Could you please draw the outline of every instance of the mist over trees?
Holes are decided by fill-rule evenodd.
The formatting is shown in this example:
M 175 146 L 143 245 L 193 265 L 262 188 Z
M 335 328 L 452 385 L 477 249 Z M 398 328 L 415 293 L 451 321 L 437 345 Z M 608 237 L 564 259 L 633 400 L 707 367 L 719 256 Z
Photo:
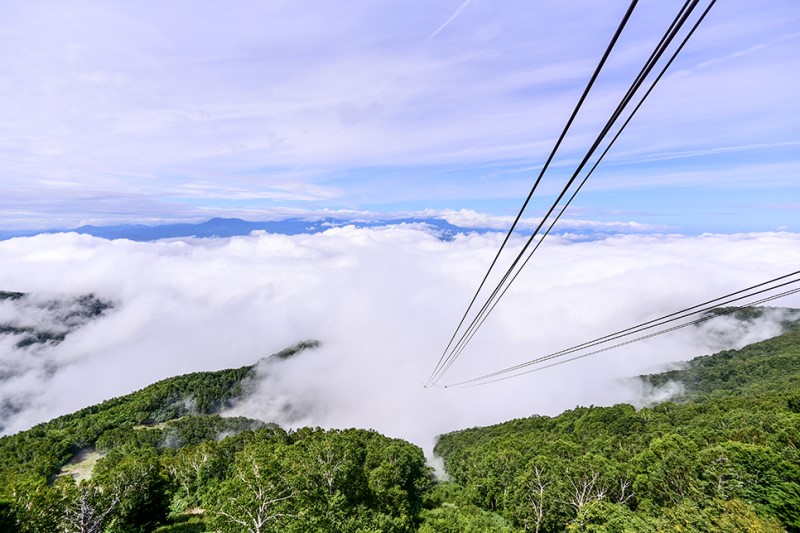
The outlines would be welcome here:
M 638 410 L 625 404 L 608 407 L 579 407 L 555 417 L 531 417 L 489 427 L 466 430 L 441 436 L 435 449 L 443 458 L 461 502 L 498 513 L 524 531 L 779 531 L 800 529 L 800 392 L 800 329 L 770 340 L 691 361 L 684 369 L 642 378 L 660 386 L 679 379 L 686 385 L 680 403 L 667 402 Z
M 436 446 L 450 480 L 437 482 L 419 446 L 365 429 L 326 430 L 305 427 L 290 432 L 273 424 L 242 417 L 223 417 L 218 414 L 244 394 L 254 367 L 179 376 L 0 439 L 0 528 L 10 532 L 131 532 L 272 531 L 379 532 L 730 531 L 794 531 L 800 528 L 800 331 L 787 322 L 788 333 L 747 347 L 697 358 L 680 369 L 640 378 L 654 389 L 681 381 L 683 393 L 672 401 L 639 409 L 623 404 L 607 407 L 578 407 L 554 417 L 537 416 L 441 435 Z

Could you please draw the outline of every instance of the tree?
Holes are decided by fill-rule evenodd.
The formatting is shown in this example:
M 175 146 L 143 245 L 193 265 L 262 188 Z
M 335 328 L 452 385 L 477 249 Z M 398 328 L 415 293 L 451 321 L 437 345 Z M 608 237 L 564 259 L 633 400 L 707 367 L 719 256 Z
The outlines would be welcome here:
M 286 524 L 300 515 L 291 504 L 297 496 L 297 490 L 289 480 L 287 474 L 287 466 L 281 459 L 287 452 L 286 446 L 263 442 L 252 444 L 238 454 L 229 477 L 222 483 L 218 490 L 210 496 L 212 500 L 207 507 L 212 516 L 212 522 L 220 531 L 260 533 L 270 531 L 284 531 Z
M 512 533 L 516 530 L 500 515 L 483 510 L 471 504 L 458 505 L 450 503 L 446 503 L 441 506 L 423 513 L 423 521 L 419 529 L 419 533 Z
M 552 515 L 553 507 L 557 505 L 554 496 L 556 482 L 553 462 L 542 456 L 537 456 L 528 463 L 517 479 L 515 485 L 516 489 L 513 495 L 514 503 L 513 512 L 518 522 L 523 526 L 526 531 L 533 531 L 539 533 L 545 521 L 546 514 Z
M 725 533 L 739 533 L 745 531 L 755 533 L 782 533 L 785 529 L 773 518 L 766 518 L 760 517 L 752 506 L 741 500 L 736 499 L 727 501 L 717 499 L 709 501 L 704 505 L 700 505 L 697 501 L 686 499 L 677 505 L 666 509 L 659 522 L 658 531 L 711 531 Z
M 588 454 L 566 465 L 563 474 L 565 482 L 562 489 L 562 497 L 561 501 L 572 509 L 574 518 L 573 523 L 577 524 L 579 530 L 583 527 L 585 520 L 584 511 L 587 506 L 602 502 L 607 501 L 614 486 L 613 481 L 614 472 L 611 464 L 603 456 Z
M 216 442 L 211 441 L 195 446 L 183 448 L 163 457 L 162 461 L 169 476 L 176 488 L 174 499 L 176 503 L 173 507 L 175 510 L 182 511 L 189 507 L 200 505 L 201 498 L 200 489 L 202 485 L 202 476 L 210 461 L 217 451 Z
M 317 431 L 297 442 L 290 449 L 290 459 L 294 467 L 291 474 L 294 485 L 298 488 L 301 498 L 301 505 L 307 512 L 308 527 L 315 530 L 332 532 L 353 530 L 347 525 L 353 517 L 354 511 L 359 505 L 369 507 L 370 490 L 364 467 L 366 459 L 366 444 L 364 440 L 368 432 L 353 430 L 332 430 L 327 432 Z
M 11 502 L 0 500 L 0 531 L 6 531 L 4 532 L 14 533 L 18 531 L 14 510 Z
M 65 508 L 65 499 L 60 485 L 68 481 L 72 484 L 72 480 L 58 480 L 55 486 L 50 486 L 43 480 L 27 477 L 20 477 L 9 486 L 3 487 L 8 493 L 8 509 L 6 519 L 14 518 L 16 530 L 22 533 L 31 533 L 57 530 Z
M 383 437 L 375 435 L 367 441 L 367 455 L 364 467 L 367 477 L 370 504 L 376 511 L 391 517 L 396 525 L 405 529 L 413 529 L 416 524 L 423 492 L 433 484 L 431 469 L 426 464 L 424 456 L 420 449 L 406 442 L 398 440 L 387 441 Z
M 634 459 L 638 474 L 634 483 L 634 488 L 640 501 L 646 505 L 669 506 L 677 504 L 687 497 L 698 494 L 697 479 L 698 466 L 695 460 L 697 449 L 693 442 L 679 435 L 669 434 L 652 441 L 647 449 L 638 454 Z
M 605 533 L 653 533 L 659 531 L 655 522 L 639 515 L 623 504 L 606 501 L 596 501 L 589 504 L 582 509 L 582 520 L 571 523 L 566 530 L 570 532 Z
M 125 492 L 114 490 L 107 493 L 97 484 L 85 482 L 77 486 L 73 485 L 65 488 L 65 492 L 69 494 L 68 500 L 62 521 L 62 530 L 66 533 L 99 533 L 103 531 L 106 524 L 110 519 L 112 514 L 117 508 Z
M 151 448 L 130 452 L 121 457 L 113 454 L 99 461 L 95 467 L 92 479 L 87 482 L 82 482 L 81 486 L 86 485 L 99 493 L 102 497 L 96 499 L 99 505 L 104 506 L 103 512 L 110 517 L 110 524 L 116 528 L 149 530 L 166 519 L 169 507 L 168 478 L 157 452 Z M 105 513 L 108 508 L 113 508 L 110 512 Z

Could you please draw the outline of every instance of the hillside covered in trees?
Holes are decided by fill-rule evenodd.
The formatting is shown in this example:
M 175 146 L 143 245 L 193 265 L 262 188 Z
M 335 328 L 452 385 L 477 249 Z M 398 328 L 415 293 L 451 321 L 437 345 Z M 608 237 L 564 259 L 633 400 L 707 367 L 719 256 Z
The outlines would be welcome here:
M 440 436 L 436 448 L 451 477 L 450 490 L 453 505 L 493 512 L 515 527 L 527 531 L 773 531 L 800 531 L 800 330 L 791 328 L 783 335 L 736 350 L 728 350 L 692 360 L 684 368 L 641 378 L 653 387 L 680 382 L 684 391 L 672 401 L 637 410 L 631 404 L 608 407 L 579 407 L 555 417 L 534 416 L 489 427 L 470 429 Z
M 41 532 L 362 531 L 366 532 L 665 531 L 800 531 L 800 331 L 788 322 L 784 335 L 742 348 L 697 358 L 677 370 L 640 378 L 649 388 L 681 383 L 682 391 L 673 401 L 638 409 L 628 405 L 577 408 L 555 417 L 538 416 L 441 435 L 434 451 L 443 458 L 450 481 L 436 481 L 418 446 L 368 430 L 285 429 L 260 421 L 219 415 L 247 392 L 255 367 L 189 374 L 161 381 L 133 394 L 116 398 L 0 439 L 0 532 Z M 273 356 L 281 360 L 314 343 L 299 345 Z
M 39 532 L 162 531 L 414 531 L 419 525 L 422 496 L 432 483 L 431 472 L 419 447 L 366 430 L 325 431 L 309 427 L 291 432 L 257 420 L 221 417 L 218 413 L 244 394 L 255 367 L 237 369 L 189 374 L 161 381 L 133 394 L 116 398 L 0 439 L 0 531 Z M 270 357 L 280 361 L 318 343 L 307 341 Z

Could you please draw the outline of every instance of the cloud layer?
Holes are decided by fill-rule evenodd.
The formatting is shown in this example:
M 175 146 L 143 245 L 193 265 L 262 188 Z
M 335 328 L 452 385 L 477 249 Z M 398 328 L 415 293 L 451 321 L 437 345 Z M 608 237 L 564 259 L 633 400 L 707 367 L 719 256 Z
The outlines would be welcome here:
M 0 279 L 5 290 L 69 296 L 91 293 L 116 304 L 103 317 L 76 330 L 57 346 L 19 350 L 9 341 L 0 346 L 0 363 L 19 370 L 16 376 L 0 381 L 0 400 L 23 408 L 6 420 L 12 432 L 179 373 L 243 366 L 302 339 L 321 339 L 322 347 L 266 369 L 261 388 L 236 413 L 292 424 L 369 427 L 428 446 L 436 433 L 538 413 L 552 413 L 581 404 L 635 401 L 639 391 L 621 379 L 744 341 L 717 328 L 711 336 L 688 330 L 504 383 L 472 389 L 421 388 L 502 238 L 500 234 L 460 235 L 445 243 L 421 228 L 400 225 L 374 229 L 337 228 L 315 235 L 282 236 L 258 233 L 246 237 L 142 243 L 111 241 L 74 234 L 43 235 L 0 242 Z M 791 271 L 800 261 L 800 235 L 787 233 L 688 236 L 626 236 L 577 243 L 551 238 L 443 382 L 467 378 L 581 342 Z M 797 295 L 775 304 L 800 306 Z M 283 408 L 287 403 L 296 408 L 289 417 Z M 761 336 L 776 333 L 767 326 Z

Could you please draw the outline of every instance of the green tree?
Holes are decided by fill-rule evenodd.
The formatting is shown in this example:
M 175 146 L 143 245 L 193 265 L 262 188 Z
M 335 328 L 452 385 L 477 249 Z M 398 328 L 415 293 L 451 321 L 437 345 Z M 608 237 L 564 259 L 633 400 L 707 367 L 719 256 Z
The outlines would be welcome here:
M 638 473 L 634 483 L 634 489 L 640 502 L 646 506 L 667 507 L 677 504 L 689 497 L 699 495 L 696 479 L 698 468 L 696 460 L 697 447 L 693 442 L 677 434 L 670 434 L 653 440 L 647 448 L 634 458 Z
M 517 523 L 521 525 L 526 531 L 540 532 L 556 521 L 558 516 L 565 514 L 563 506 L 557 499 L 559 481 L 563 468 L 562 464 L 547 457 L 539 455 L 531 459 L 518 475 L 515 481 L 512 499 L 511 511 Z
M 34 477 L 19 477 L 3 489 L 7 492 L 8 509 L 6 519 L 14 518 L 16 530 L 22 533 L 30 533 L 54 531 L 58 530 L 66 505 L 66 499 L 61 488 L 63 483 L 72 480 L 60 480 L 53 486 L 48 485 L 45 481 Z
M 291 447 L 289 459 L 295 464 L 291 474 L 294 486 L 299 490 L 303 508 L 307 510 L 308 528 L 317 531 L 347 531 L 355 507 L 367 503 L 370 495 L 367 477 L 363 467 L 366 459 L 366 449 L 362 440 L 363 434 L 357 431 L 348 430 L 342 431 L 334 430 L 329 432 L 317 431 L 299 441 Z
M 606 501 L 594 501 L 581 509 L 581 519 L 573 522 L 567 527 L 567 531 L 572 532 L 601 533 L 654 533 L 658 530 L 656 522 L 639 515 L 623 504 Z
M 284 531 L 291 521 L 298 518 L 300 514 L 293 501 L 297 496 L 297 490 L 288 477 L 287 465 L 282 460 L 286 455 L 287 447 L 268 442 L 252 444 L 238 454 L 230 474 L 217 490 L 210 493 L 207 509 L 211 516 L 211 522 L 219 531 L 260 533 L 270 531 Z

